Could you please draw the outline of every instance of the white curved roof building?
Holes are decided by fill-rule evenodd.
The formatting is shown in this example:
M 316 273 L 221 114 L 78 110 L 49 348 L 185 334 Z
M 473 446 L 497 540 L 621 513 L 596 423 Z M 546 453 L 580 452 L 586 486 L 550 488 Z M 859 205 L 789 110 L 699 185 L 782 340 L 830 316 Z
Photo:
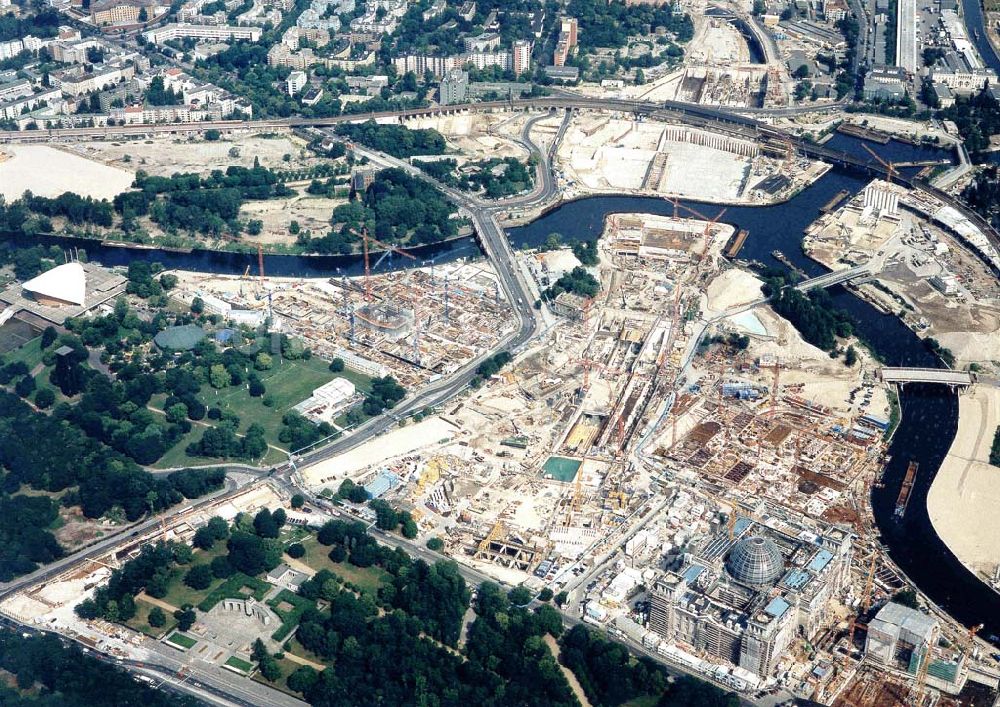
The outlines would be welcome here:
M 70 262 L 51 269 L 26 282 L 22 286 L 36 301 L 49 306 L 76 305 L 80 306 L 84 305 L 86 290 L 86 278 L 83 266 L 77 262 Z

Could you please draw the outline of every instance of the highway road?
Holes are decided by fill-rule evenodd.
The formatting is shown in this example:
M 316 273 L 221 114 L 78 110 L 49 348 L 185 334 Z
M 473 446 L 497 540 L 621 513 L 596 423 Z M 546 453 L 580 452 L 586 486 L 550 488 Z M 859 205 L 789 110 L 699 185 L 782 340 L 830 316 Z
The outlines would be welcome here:
M 120 531 L 107 536 L 92 544 L 43 567 L 30 574 L 24 575 L 8 582 L 0 583 L 0 599 L 23 588 L 49 579 L 92 557 L 98 557 L 110 551 L 118 545 L 124 543 L 153 529 L 161 523 L 186 510 L 197 510 L 239 493 L 245 489 L 246 485 L 240 486 L 228 478 L 226 485 L 221 489 L 195 502 L 173 508 L 162 514 L 126 527 Z

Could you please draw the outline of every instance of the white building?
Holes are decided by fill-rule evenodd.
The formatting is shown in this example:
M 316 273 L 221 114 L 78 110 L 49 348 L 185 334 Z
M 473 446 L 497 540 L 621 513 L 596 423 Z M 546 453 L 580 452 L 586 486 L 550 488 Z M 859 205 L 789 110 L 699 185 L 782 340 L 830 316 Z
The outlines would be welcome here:
M 305 72 L 296 70 L 290 73 L 286 81 L 288 95 L 293 96 L 295 95 L 304 88 L 307 82 L 307 76 Z
M 251 26 L 243 27 L 226 25 L 167 24 L 161 27 L 143 32 L 144 39 L 151 44 L 160 45 L 170 40 L 191 37 L 200 41 L 207 41 L 248 40 L 254 42 L 259 41 L 262 34 L 262 28 Z
M 354 384 L 345 378 L 338 377 L 315 389 L 309 398 L 295 406 L 294 410 L 314 422 L 330 422 L 349 405 L 356 395 L 356 388 Z

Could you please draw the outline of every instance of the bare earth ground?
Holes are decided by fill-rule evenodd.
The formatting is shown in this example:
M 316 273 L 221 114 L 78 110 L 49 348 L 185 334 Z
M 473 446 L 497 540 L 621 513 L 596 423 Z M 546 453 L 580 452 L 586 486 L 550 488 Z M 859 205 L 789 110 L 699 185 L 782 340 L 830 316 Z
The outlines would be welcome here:
M 169 176 L 178 172 L 193 172 L 203 174 L 232 165 L 252 167 L 256 158 L 262 166 L 272 169 L 307 168 L 321 161 L 306 150 L 303 140 L 286 135 L 277 134 L 272 137 L 257 135 L 239 135 L 217 141 L 191 140 L 178 138 L 137 141 L 73 143 L 65 146 L 81 155 L 96 161 L 133 170 L 140 169 L 152 175 Z M 236 156 L 229 155 L 233 147 L 240 153 Z M 285 162 L 283 158 L 287 154 L 291 155 L 291 162 Z M 129 162 L 124 161 L 126 154 L 131 158 Z
M 134 179 L 134 173 L 128 169 L 109 166 L 44 145 L 5 145 L 0 151 L 0 195 L 8 201 L 13 201 L 21 197 L 26 189 L 39 196 L 55 197 L 69 191 L 85 196 L 109 199 L 130 187 Z
M 1000 389 L 982 383 L 959 397 L 959 425 L 955 439 L 932 485 L 927 498 L 928 511 L 935 530 L 952 552 L 967 566 L 978 574 L 991 574 L 1000 560 L 1000 492 L 1000 470 L 988 463 L 990 448 L 1000 420 Z

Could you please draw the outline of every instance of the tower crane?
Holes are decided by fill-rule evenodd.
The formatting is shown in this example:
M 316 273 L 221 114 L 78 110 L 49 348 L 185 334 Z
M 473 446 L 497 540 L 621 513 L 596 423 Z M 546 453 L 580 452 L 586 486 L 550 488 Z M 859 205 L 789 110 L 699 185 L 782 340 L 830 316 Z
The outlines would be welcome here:
M 878 162 L 884 167 L 886 167 L 888 180 L 891 184 L 897 176 L 898 178 L 898 172 L 894 164 L 883 159 L 873 150 L 868 145 L 864 144 L 861 146 Z
M 354 229 L 348 229 L 351 233 L 362 238 L 364 263 L 364 284 L 365 298 L 366 302 L 371 302 L 371 283 L 370 278 L 371 274 L 369 241 L 370 242 L 391 252 L 398 253 L 413 260 L 419 260 L 416 256 L 398 247 L 381 242 L 368 234 L 367 227 L 363 227 L 360 234 Z

